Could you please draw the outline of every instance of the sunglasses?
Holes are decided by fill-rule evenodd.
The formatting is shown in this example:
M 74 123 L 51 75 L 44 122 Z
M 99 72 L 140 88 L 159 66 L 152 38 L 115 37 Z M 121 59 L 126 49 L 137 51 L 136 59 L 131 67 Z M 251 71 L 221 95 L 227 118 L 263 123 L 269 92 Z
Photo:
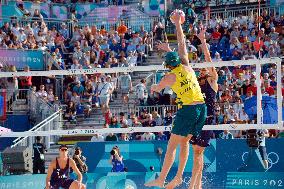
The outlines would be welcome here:
M 62 149 L 59 150 L 61 151 L 68 151 L 68 149 L 64 148 Z

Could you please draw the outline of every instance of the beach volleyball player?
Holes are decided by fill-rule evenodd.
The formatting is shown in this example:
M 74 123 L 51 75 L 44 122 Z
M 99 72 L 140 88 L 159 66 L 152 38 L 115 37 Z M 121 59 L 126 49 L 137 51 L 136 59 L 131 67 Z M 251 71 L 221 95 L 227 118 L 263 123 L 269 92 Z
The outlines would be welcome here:
M 171 18 L 176 27 L 178 44 L 178 52 L 172 52 L 168 45 L 162 49 L 167 51 L 165 65 L 170 71 L 170 73 L 166 74 L 159 84 L 151 87 L 151 92 L 159 92 L 166 87 L 170 86 L 177 96 L 176 101 L 178 103 L 179 109 L 177 112 L 175 120 L 173 124 L 172 134 L 168 143 L 167 150 L 164 160 L 163 166 L 159 178 L 146 184 L 144 185 L 150 187 L 153 186 L 164 187 L 164 183 L 168 173 L 175 159 L 177 145 L 180 145 L 179 165 L 177 173 L 175 177 L 165 188 L 174 188 L 182 183 L 182 176 L 188 159 L 189 151 L 189 141 L 193 135 L 198 136 L 201 131 L 206 119 L 207 112 L 204 100 L 195 72 L 189 64 L 185 40 L 181 24 L 182 24 L 182 16 L 177 10 Z
M 191 145 L 192 144 L 194 155 L 193 167 L 191 180 L 190 184 L 189 189 L 202 189 L 202 174 L 204 162 L 203 157 L 205 148 L 210 145 L 210 139 L 213 138 L 213 131 L 204 130 L 197 136 L 193 136 L 190 141 Z M 206 124 L 211 125 L 213 121 L 214 112 L 217 92 L 218 90 L 218 82 L 217 84 L 218 77 L 218 73 L 214 67 L 210 67 L 208 68 L 202 68 L 200 71 L 200 75 L 198 79 L 201 90 L 205 97 L 205 101 L 207 108 L 207 115 Z M 197 36 L 201 42 L 201 47 L 203 51 L 205 58 L 206 62 L 212 62 L 212 61 L 208 47 L 206 43 L 205 34 L 206 29 L 201 28 L 200 32 Z

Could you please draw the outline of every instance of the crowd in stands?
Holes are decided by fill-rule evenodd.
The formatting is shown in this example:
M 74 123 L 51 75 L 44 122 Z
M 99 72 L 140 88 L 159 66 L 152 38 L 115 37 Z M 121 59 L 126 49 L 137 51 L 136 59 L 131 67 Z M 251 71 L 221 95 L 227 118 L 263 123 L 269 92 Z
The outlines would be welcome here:
M 161 23 L 157 23 L 153 29 L 153 36 L 141 26 L 140 31 L 134 31 L 122 21 L 118 27 L 107 31 L 104 26 L 100 27 L 85 25 L 83 28 L 75 25 L 72 35 L 64 22 L 59 30 L 55 27 L 48 28 L 39 12 L 35 11 L 35 17 L 32 22 L 20 26 L 18 22 L 5 23 L 0 30 L 0 47 L 8 49 L 36 49 L 45 51 L 51 54 L 48 65 L 48 69 L 79 69 L 123 67 L 141 65 L 147 65 L 147 58 L 153 49 L 153 39 L 157 41 L 167 41 L 164 28 Z M 136 86 L 132 86 L 132 80 L 131 75 L 124 73 L 107 75 L 101 74 L 73 76 L 64 77 L 64 99 L 60 99 L 54 94 L 54 78 L 50 77 L 45 79 L 46 92 L 40 85 L 40 91 L 35 94 L 43 97 L 49 102 L 55 104 L 61 103 L 66 104 L 65 118 L 71 121 L 76 121 L 76 114 L 83 114 L 88 117 L 94 107 L 101 107 L 106 122 L 105 127 L 114 128 L 126 127 L 166 125 L 172 123 L 172 112 L 167 112 L 168 116 L 163 118 L 155 112 L 143 112 L 139 118 L 132 114 L 128 120 L 122 113 L 119 119 L 110 115 L 109 103 L 114 99 L 122 97 L 125 103 L 128 104 L 128 95 L 134 90 L 137 94 L 137 105 L 174 104 L 174 94 L 168 87 L 159 94 L 148 96 L 145 78 Z M 279 57 L 284 51 L 284 17 L 279 15 L 268 15 L 265 10 L 260 18 L 254 16 L 240 16 L 234 19 L 227 19 L 213 18 L 209 20 L 206 37 L 213 61 L 230 60 L 247 60 L 261 58 Z M 256 95 L 256 69 L 252 66 L 218 67 L 219 80 L 218 80 L 219 88 L 215 110 L 214 124 L 237 123 L 249 123 L 253 122 L 244 111 L 244 100 Z M 189 28 L 185 28 L 189 33 L 187 41 L 190 62 L 195 63 L 203 62 L 204 58 L 199 40 L 195 35 L 201 26 L 201 21 L 193 21 Z M 276 77 L 276 65 L 271 64 L 262 68 L 262 91 L 264 95 L 274 96 L 277 82 Z M 130 136 L 124 135 L 119 136 L 113 135 L 104 137 L 115 139 L 128 140 L 136 139 L 145 140 L 157 138 L 166 139 L 169 135 L 146 133 L 142 135 L 135 134 Z M 245 133 L 240 132 L 232 134 L 234 138 L 243 137 Z M 227 135 L 228 130 L 223 133 L 218 133 L 215 137 Z M 20 88 L 23 88 L 24 84 L 20 82 Z M 257 28 L 260 23 L 260 30 Z M 13 83 L 18 78 L 14 78 Z
M 27 1 L 30 1 L 36 3 L 51 3 L 49 2 L 56 3 L 61 3 L 59 4 L 68 3 L 104 3 L 108 4 L 117 5 L 119 1 L 120 0 L 21 0 L 17 2 Z

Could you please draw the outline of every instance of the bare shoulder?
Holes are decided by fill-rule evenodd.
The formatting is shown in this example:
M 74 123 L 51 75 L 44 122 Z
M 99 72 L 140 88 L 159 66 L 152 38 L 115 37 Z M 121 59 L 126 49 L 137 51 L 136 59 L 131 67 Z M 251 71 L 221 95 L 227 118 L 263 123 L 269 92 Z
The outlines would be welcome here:
M 185 69 L 186 70 L 190 72 L 194 72 L 193 68 L 189 65 L 183 65 Z
M 69 158 L 70 163 L 71 165 L 75 165 L 75 161 L 71 158 Z

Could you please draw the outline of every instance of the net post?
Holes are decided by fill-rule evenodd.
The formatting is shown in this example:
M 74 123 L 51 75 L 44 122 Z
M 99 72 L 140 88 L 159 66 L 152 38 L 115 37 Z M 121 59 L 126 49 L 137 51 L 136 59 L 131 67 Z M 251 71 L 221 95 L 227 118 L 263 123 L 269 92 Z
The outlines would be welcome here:
M 277 103 L 278 117 L 278 129 L 284 129 L 283 127 L 282 120 L 282 99 L 283 101 L 282 92 L 282 81 L 281 64 L 281 59 L 277 59 L 276 61 L 277 67 L 277 96 L 276 95 L 277 99 Z
M 260 60 L 257 64 L 256 62 L 256 78 L 257 94 L 257 110 L 260 110 L 258 111 L 257 112 L 257 125 L 261 125 L 263 120 L 262 119 L 262 109 L 261 102 L 262 98 L 261 89 L 261 82 L 260 78 L 261 72 L 261 62 Z

